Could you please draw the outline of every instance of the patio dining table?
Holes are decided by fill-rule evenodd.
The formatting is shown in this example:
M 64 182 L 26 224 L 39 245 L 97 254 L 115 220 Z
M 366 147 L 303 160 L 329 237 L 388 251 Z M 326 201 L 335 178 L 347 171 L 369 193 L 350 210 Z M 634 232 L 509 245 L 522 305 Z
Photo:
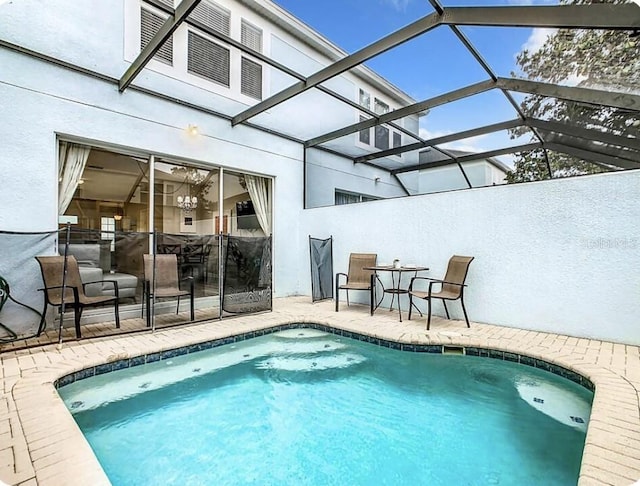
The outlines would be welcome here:
M 395 266 L 397 265 L 376 265 L 378 266 L 364 267 L 365 270 L 371 270 L 374 272 L 371 276 L 371 293 L 370 304 L 371 316 L 380 305 L 388 293 L 392 296 L 391 302 L 389 310 L 393 312 L 393 305 L 396 298 L 398 307 L 400 323 L 402 320 L 402 312 L 400 302 L 400 295 L 409 293 L 409 289 L 401 286 L 402 277 L 403 273 L 413 273 L 414 278 L 420 271 L 429 271 L 428 267 L 413 265 Z M 391 286 L 385 287 L 377 272 L 391 272 Z M 376 301 L 376 282 L 379 283 L 382 289 L 382 294 L 379 300 Z M 417 311 L 422 315 L 421 311 L 414 305 Z

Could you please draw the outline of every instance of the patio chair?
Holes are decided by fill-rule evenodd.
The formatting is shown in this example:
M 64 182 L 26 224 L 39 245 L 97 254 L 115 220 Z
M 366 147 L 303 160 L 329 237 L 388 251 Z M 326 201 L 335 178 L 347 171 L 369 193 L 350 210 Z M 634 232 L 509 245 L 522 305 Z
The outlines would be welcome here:
M 408 317 L 410 321 L 414 297 L 421 299 L 427 300 L 428 307 L 427 330 L 430 330 L 431 310 L 431 299 L 442 299 L 447 319 L 451 319 L 450 318 L 446 304 L 446 300 L 456 300 L 460 299 L 467 327 L 471 327 L 470 326 L 463 299 L 465 282 L 469 266 L 474 257 L 453 255 L 449 261 L 445 276 L 442 280 L 423 277 L 412 277 L 409 288 L 409 296 L 410 300 Z M 424 280 L 429 281 L 427 292 L 414 289 L 414 283 L 419 280 Z M 440 285 L 440 291 L 434 291 L 433 285 Z
M 365 270 L 364 267 L 372 267 L 376 265 L 377 258 L 377 254 L 359 253 L 351 253 L 349 259 L 349 265 L 348 274 L 342 273 L 336 273 L 335 288 L 336 286 L 335 299 L 335 309 L 337 313 L 339 309 L 339 290 L 346 290 L 347 304 L 349 307 L 349 290 L 368 291 L 371 293 L 372 288 L 371 283 L 372 276 L 375 272 L 372 270 Z M 340 276 L 345 277 L 346 283 L 340 285 Z
M 177 297 L 178 303 L 177 302 L 176 315 L 179 311 L 180 298 L 184 296 L 190 296 L 190 319 L 192 322 L 195 318 L 194 305 L 194 278 L 190 276 L 181 280 L 189 283 L 189 290 L 182 290 L 180 286 L 181 281 L 178 276 L 178 262 L 176 254 L 156 254 L 155 256 L 150 254 L 143 254 L 144 270 L 144 277 L 142 314 L 144 315 L 145 302 L 147 310 L 147 327 L 151 326 L 151 320 L 150 311 L 152 298 L 166 298 Z M 154 259 L 156 268 L 155 281 L 154 278 Z
M 73 308 L 76 337 L 81 338 L 80 321 L 84 308 L 110 304 L 114 305 L 116 328 L 120 328 L 119 311 L 119 293 L 117 281 L 104 280 L 99 282 L 82 282 L 77 261 L 73 255 L 67 255 L 64 299 L 65 308 Z M 44 328 L 47 305 L 62 308 L 63 295 L 62 288 L 65 256 L 40 256 L 35 258 L 39 263 L 45 288 L 37 290 L 43 291 L 45 302 L 40 329 Z M 85 292 L 85 286 L 96 283 L 105 284 L 109 283 L 113 285 L 113 295 L 107 295 L 87 296 Z

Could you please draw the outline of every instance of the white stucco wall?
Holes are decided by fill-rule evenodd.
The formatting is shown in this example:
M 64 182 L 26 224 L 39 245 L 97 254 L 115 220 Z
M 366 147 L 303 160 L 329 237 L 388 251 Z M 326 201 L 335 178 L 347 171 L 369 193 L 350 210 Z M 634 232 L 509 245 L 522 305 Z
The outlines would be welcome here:
M 306 208 L 333 205 L 335 201 L 335 189 L 343 191 L 375 197 L 384 198 L 400 197 L 406 194 L 400 185 L 388 172 L 363 164 L 354 164 L 351 160 L 311 148 L 307 151 L 306 190 Z
M 57 134 L 114 147 L 125 147 L 143 152 L 261 174 L 274 177 L 274 279 L 276 296 L 296 294 L 299 286 L 298 261 L 300 246 L 296 238 L 300 233 L 298 225 L 303 202 L 303 188 L 302 147 L 298 144 L 246 127 L 231 128 L 229 122 L 182 106 L 132 91 L 120 95 L 115 85 L 55 67 L 47 63 L 10 51 L 0 50 L 0 64 L 3 68 L 0 83 L 0 109 L 3 114 L 3 122 L 0 126 L 0 165 L 3 171 L 3 189 L 0 193 L 0 229 L 4 231 L 44 231 L 57 229 Z M 191 122 L 199 126 L 200 134 L 196 139 L 186 136 L 185 129 Z M 40 307 L 42 298 L 33 288 L 33 296 L 23 299 Z M 6 252 L 2 257 L 4 266 L 12 256 Z
M 443 278 L 448 260 L 452 254 L 474 255 L 468 278 L 469 286 L 465 300 L 470 317 L 473 321 L 637 344 L 640 340 L 640 206 L 637 201 L 640 188 L 640 171 L 635 171 L 516 185 L 500 186 L 332 207 L 305 210 L 300 230 L 305 234 L 323 238 L 334 235 L 334 272 L 346 272 L 349 252 L 375 252 L 382 263 L 398 258 L 403 262 L 428 266 L 431 270 L 424 275 Z M 459 302 L 449 306 L 454 317 L 463 318 Z M 310 293 L 310 279 L 307 271 L 303 293 Z M 436 304 L 435 313 L 445 315 L 440 303 Z

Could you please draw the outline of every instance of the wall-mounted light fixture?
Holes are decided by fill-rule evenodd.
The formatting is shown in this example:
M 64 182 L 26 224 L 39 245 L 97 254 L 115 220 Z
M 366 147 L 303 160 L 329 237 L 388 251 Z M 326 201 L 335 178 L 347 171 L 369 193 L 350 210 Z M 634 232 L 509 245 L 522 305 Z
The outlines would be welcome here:
M 195 124 L 189 124 L 187 128 L 187 133 L 192 136 L 197 136 L 199 133 L 199 129 L 197 125 Z
M 381 177 L 376 175 L 374 178 L 374 181 L 376 184 L 380 182 L 381 181 Z

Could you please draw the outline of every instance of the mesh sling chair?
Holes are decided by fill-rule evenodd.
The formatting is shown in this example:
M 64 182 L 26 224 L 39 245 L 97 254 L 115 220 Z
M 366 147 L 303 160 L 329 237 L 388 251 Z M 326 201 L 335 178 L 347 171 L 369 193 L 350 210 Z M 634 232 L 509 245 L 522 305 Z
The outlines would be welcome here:
M 184 296 L 190 296 L 190 320 L 194 321 L 194 281 L 193 277 L 186 277 L 183 281 L 189 282 L 189 290 L 182 290 L 180 287 L 180 280 L 178 276 L 178 262 L 176 254 L 155 254 L 155 261 L 156 271 L 155 280 L 153 271 L 154 265 L 154 255 L 148 254 L 143 254 L 144 270 L 144 291 L 142 311 L 144 316 L 144 308 L 146 303 L 147 313 L 147 327 L 151 326 L 151 318 L 149 310 L 151 306 L 151 297 L 160 298 L 178 297 L 178 302 L 176 312 L 177 315 L 179 311 L 180 298 Z
M 469 266 L 474 257 L 453 255 L 449 261 L 445 276 L 442 280 L 423 277 L 415 277 L 411 279 L 409 290 L 409 295 L 410 301 L 408 318 L 411 319 L 411 313 L 414 297 L 427 300 L 428 307 L 427 330 L 430 328 L 431 312 L 431 299 L 442 299 L 447 319 L 451 319 L 450 318 L 446 304 L 446 300 L 455 300 L 460 299 L 467 327 L 471 327 L 470 326 L 463 299 L 464 293 L 465 281 L 468 271 Z M 429 282 L 427 291 L 414 290 L 414 283 L 419 280 L 425 280 Z M 434 291 L 433 285 L 441 285 L 440 291 Z
M 377 258 L 377 254 L 357 253 L 351 253 L 349 259 L 349 265 L 348 274 L 340 273 L 336 273 L 336 278 L 335 285 L 336 289 L 335 296 L 335 309 L 337 313 L 339 309 L 339 290 L 346 290 L 347 300 L 347 305 L 349 305 L 349 290 L 365 290 L 371 292 L 372 289 L 371 284 L 372 275 L 374 274 L 374 270 L 365 270 L 364 267 L 372 267 L 376 265 Z M 346 277 L 346 283 L 340 285 L 340 276 Z
M 81 338 L 80 321 L 84 308 L 109 304 L 114 304 L 116 328 L 120 328 L 118 299 L 119 295 L 117 282 L 106 280 L 98 283 L 112 283 L 114 290 L 114 295 L 87 296 L 84 290 L 85 286 L 96 282 L 82 283 L 77 261 L 73 255 L 67 256 L 64 302 L 65 308 L 73 308 L 76 334 L 77 338 Z M 44 293 L 45 303 L 42 319 L 41 328 L 44 328 L 47 304 L 62 309 L 63 299 L 62 285 L 63 287 L 64 256 L 40 256 L 35 258 L 39 263 L 45 288 L 41 289 Z

